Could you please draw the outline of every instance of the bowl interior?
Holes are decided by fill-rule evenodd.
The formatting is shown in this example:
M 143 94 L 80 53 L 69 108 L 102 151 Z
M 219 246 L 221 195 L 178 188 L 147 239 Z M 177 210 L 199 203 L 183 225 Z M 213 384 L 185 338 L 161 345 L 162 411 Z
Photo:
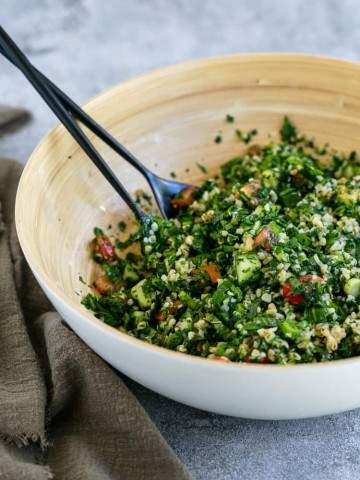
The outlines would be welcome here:
M 179 180 L 200 183 L 205 176 L 197 166 L 197 162 L 206 166 L 210 175 L 216 173 L 220 164 L 243 151 L 245 147 L 235 138 L 234 128 L 245 130 L 256 127 L 259 132 L 257 143 L 268 142 L 268 133 L 276 137 L 283 115 L 288 114 L 302 132 L 314 135 L 320 144 L 327 142 L 341 150 L 347 151 L 359 148 L 360 128 L 360 69 L 358 65 L 331 59 L 294 55 L 245 55 L 190 62 L 151 73 L 114 88 L 89 102 L 85 108 L 101 124 L 128 147 L 140 159 L 165 178 L 174 170 Z M 128 209 L 87 158 L 63 127 L 57 127 L 46 136 L 34 152 L 25 169 L 19 186 L 16 208 L 17 229 L 22 247 L 31 266 L 45 281 L 50 289 L 59 293 L 87 316 L 92 315 L 80 306 L 79 293 L 87 289 L 79 280 L 79 275 L 89 282 L 93 266 L 89 260 L 87 247 L 94 226 L 106 227 L 110 224 L 116 226 L 119 220 L 131 218 Z M 108 161 L 130 192 L 146 187 L 141 177 L 105 145 L 94 139 L 95 146 Z M 228 112 L 236 117 L 236 124 L 227 124 L 224 119 Z M 214 138 L 220 130 L 224 141 L 219 144 L 214 143 Z

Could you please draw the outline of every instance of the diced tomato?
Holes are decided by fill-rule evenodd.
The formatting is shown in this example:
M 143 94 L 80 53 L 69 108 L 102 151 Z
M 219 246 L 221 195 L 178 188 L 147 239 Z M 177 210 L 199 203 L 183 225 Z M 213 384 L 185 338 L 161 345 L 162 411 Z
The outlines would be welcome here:
M 110 293 L 114 288 L 114 284 L 104 275 L 102 275 L 97 278 L 94 283 L 96 290 L 102 295 L 106 293 Z
M 203 266 L 204 269 L 208 275 L 212 284 L 217 284 L 218 280 L 221 278 L 221 274 L 216 264 L 207 264 Z
M 179 300 L 175 300 L 169 310 L 169 314 L 174 314 L 182 304 L 183 303 Z M 165 320 L 166 318 L 163 312 L 161 311 L 160 311 L 156 313 L 155 318 L 157 321 L 161 322 Z
M 96 240 L 95 251 L 100 254 L 105 261 L 110 261 L 114 259 L 115 257 L 115 249 L 110 240 L 106 235 L 100 235 L 98 236 L 97 236 L 95 240 Z
M 259 181 L 257 180 L 253 180 L 243 185 L 242 189 L 241 187 L 241 192 L 242 192 L 250 199 L 250 203 L 255 206 L 259 203 L 259 199 L 254 196 L 253 194 L 257 192 L 260 189 L 261 185 Z
M 251 156 L 258 155 L 260 155 L 262 151 L 262 147 L 261 146 L 257 144 L 253 144 L 248 148 L 246 153 Z
M 191 271 L 191 275 L 198 275 L 200 273 L 200 269 L 198 268 L 196 268 Z M 202 278 L 198 281 L 202 284 L 205 284 L 206 282 L 204 278 Z
M 170 307 L 170 311 L 169 309 L 170 314 L 174 314 L 182 304 L 183 303 L 179 300 L 175 300 L 173 303 L 172 307 Z
M 289 295 L 292 290 L 292 288 L 290 284 L 286 283 L 285 283 L 282 288 L 282 294 L 284 298 L 285 296 L 285 298 Z
M 303 176 L 298 173 L 292 174 L 290 171 L 290 174 L 293 178 L 296 183 L 301 187 L 305 185 L 306 185 L 307 181 Z
M 270 362 L 268 358 L 267 357 L 263 357 L 263 359 L 262 357 L 258 363 L 265 364 L 269 364 Z
M 212 360 L 222 363 L 229 363 L 230 361 L 227 357 L 223 356 L 217 356 L 212 359 Z
M 175 208 L 180 208 L 191 205 L 194 201 L 193 193 L 195 192 L 196 188 L 190 186 L 181 191 L 180 196 L 176 197 L 174 197 L 171 201 L 172 206 Z
M 196 351 L 199 353 L 202 353 L 203 351 L 203 342 L 199 342 L 196 347 Z
M 165 320 L 165 316 L 163 312 L 161 310 L 159 311 L 155 314 L 155 319 L 159 322 L 161 322 Z
M 318 283 L 322 284 L 324 283 L 324 279 L 322 277 L 315 274 L 308 274 L 299 277 L 299 281 L 303 283 Z
M 254 245 L 257 247 L 262 246 L 265 250 L 269 252 L 271 249 L 272 244 L 273 234 L 270 228 L 265 226 L 255 238 L 254 241 Z
M 287 301 L 292 304 L 297 305 L 301 304 L 304 300 L 304 297 L 300 294 L 293 294 L 295 295 L 290 295 L 287 297 L 286 298 Z
M 244 362 L 249 363 L 269 364 L 270 362 L 268 358 L 266 357 L 262 358 L 259 360 L 254 361 L 250 356 L 246 356 L 248 357 L 245 357 Z
M 243 185 L 243 186 L 241 189 L 241 190 L 246 196 L 251 197 L 253 193 L 254 193 L 259 190 L 261 185 L 260 185 L 259 181 L 255 180 L 253 180 Z
M 201 267 L 205 272 L 206 272 L 209 277 L 212 284 L 217 284 L 218 280 L 221 278 L 221 274 L 216 264 L 206 264 Z M 191 273 L 195 275 L 199 274 L 202 270 L 199 268 L 194 268 Z M 202 280 L 201 278 L 200 283 L 205 283 L 203 278 Z
M 290 303 L 295 305 L 300 304 L 302 303 L 304 299 L 303 295 L 299 294 L 295 294 L 291 295 L 291 291 L 293 290 L 291 285 L 287 283 L 285 283 L 282 288 L 282 292 L 283 298 L 289 302 Z

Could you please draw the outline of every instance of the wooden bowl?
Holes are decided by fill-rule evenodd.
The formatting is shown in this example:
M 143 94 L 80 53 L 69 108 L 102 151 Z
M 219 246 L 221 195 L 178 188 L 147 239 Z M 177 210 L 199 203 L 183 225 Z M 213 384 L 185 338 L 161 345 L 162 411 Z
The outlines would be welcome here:
M 79 280 L 79 274 L 90 281 L 93 266 L 89 259 L 87 246 L 94 226 L 104 227 L 130 217 L 127 208 L 61 125 L 45 136 L 32 155 L 26 166 L 19 185 L 16 206 L 17 231 L 25 255 L 35 275 L 49 298 L 68 324 L 88 345 L 113 366 L 144 385 L 171 398 L 199 408 L 225 414 L 253 418 L 276 419 L 305 417 L 332 413 L 360 406 L 359 358 L 322 363 L 293 366 L 226 364 L 178 353 L 144 343 L 103 324 L 80 304 L 79 292 L 85 293 L 85 287 Z M 224 123 L 225 114 L 230 113 L 236 117 L 236 125 L 245 130 L 255 127 L 259 130 L 258 143 L 267 142 L 269 132 L 276 137 L 283 115 L 288 114 L 301 131 L 315 136 L 320 143 L 330 142 L 334 147 L 347 151 L 359 148 L 360 130 L 360 66 L 349 62 L 312 56 L 271 54 L 230 56 L 189 62 L 156 71 L 124 83 L 91 100 L 85 107 L 88 112 L 150 167 L 166 178 L 171 171 L 176 171 L 179 179 L 188 182 L 201 182 L 205 176 L 196 166 L 196 161 L 205 164 L 211 174 L 217 171 L 220 164 L 243 150 L 234 135 L 234 126 Z M 101 142 L 94 140 L 96 146 L 130 191 L 144 187 L 144 182 L 135 171 Z M 214 138 L 220 129 L 223 133 L 223 143 L 215 144 Z

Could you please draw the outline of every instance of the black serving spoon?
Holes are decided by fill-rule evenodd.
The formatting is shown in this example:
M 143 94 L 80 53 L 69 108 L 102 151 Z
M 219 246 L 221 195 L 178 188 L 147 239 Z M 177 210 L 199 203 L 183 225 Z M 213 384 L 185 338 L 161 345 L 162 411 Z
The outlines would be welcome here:
M 171 201 L 173 197 L 185 189 L 194 187 L 190 185 L 175 181 L 164 179 L 152 172 L 119 142 L 113 137 L 53 83 L 34 67 L 23 53 L 0 25 L 0 53 L 19 69 L 34 87 L 75 140 L 134 213 L 138 220 L 144 223 L 148 216 L 135 202 L 111 169 L 75 121 L 75 118 L 87 127 L 97 136 L 139 171 L 145 177 L 151 188 L 161 213 L 165 218 L 169 218 L 175 213 Z

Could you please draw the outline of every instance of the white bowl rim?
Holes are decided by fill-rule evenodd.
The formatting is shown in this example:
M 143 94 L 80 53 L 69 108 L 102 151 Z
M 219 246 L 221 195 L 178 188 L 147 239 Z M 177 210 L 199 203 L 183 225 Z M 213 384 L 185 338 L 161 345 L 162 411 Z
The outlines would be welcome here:
M 54 281 L 46 273 L 41 272 L 33 259 L 26 245 L 26 239 L 22 237 L 21 231 L 18 227 L 20 214 L 21 195 L 25 176 L 30 168 L 32 159 L 37 153 L 45 139 L 52 133 L 65 128 L 59 123 L 45 134 L 34 149 L 25 166 L 20 179 L 17 191 L 15 205 L 15 223 L 20 245 L 27 261 L 31 269 L 37 277 L 51 292 L 54 298 L 60 303 L 66 304 L 73 315 L 80 315 L 83 319 L 91 322 L 98 331 L 105 331 L 114 337 L 131 344 L 138 348 L 150 351 L 156 355 L 165 358 L 169 357 L 190 366 L 195 363 L 201 362 L 203 366 L 207 364 L 217 369 L 227 369 L 232 368 L 244 370 L 276 370 L 280 371 L 297 370 L 307 370 L 317 368 L 339 368 L 353 364 L 360 364 L 360 355 L 354 357 L 318 362 L 294 364 L 266 364 L 239 362 L 223 362 L 216 360 L 179 352 L 156 345 L 148 343 L 122 332 L 98 319 L 82 305 L 67 297 Z M 295 52 L 264 53 L 260 52 L 245 53 L 215 56 L 180 62 L 172 65 L 151 70 L 131 78 L 121 83 L 104 90 L 87 100 L 82 106 L 85 110 L 91 107 L 105 95 L 134 85 L 134 83 L 140 82 L 166 74 L 172 74 L 194 68 L 211 63 L 215 64 L 230 60 L 239 61 L 275 60 L 286 62 L 290 60 L 305 61 L 311 63 L 326 62 L 360 69 L 360 63 L 354 61 L 323 55 L 313 55 Z

